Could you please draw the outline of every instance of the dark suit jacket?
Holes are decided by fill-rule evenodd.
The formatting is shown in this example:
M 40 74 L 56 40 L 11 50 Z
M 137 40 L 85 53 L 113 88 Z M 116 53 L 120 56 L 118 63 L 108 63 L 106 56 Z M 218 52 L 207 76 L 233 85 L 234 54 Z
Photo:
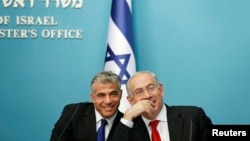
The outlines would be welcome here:
M 170 141 L 207 141 L 208 130 L 210 125 L 212 124 L 212 122 L 209 117 L 208 118 L 202 108 L 191 106 L 169 106 L 165 105 L 167 108 L 167 118 L 168 122 L 169 130 Z M 138 117 L 133 120 L 134 124 L 133 128 L 130 128 L 120 122 L 116 129 L 116 130 L 112 139 L 112 141 L 150 141 L 150 136 L 147 130 L 147 128 L 141 116 L 139 117 Z
M 84 103 L 70 104 L 65 106 L 61 115 L 59 119 L 55 124 L 51 135 L 50 141 L 96 141 L 96 119 L 95 114 L 94 107 L 93 103 L 86 102 Z M 120 119 L 123 115 L 119 110 L 115 119 L 109 135 L 107 141 L 109 141 L 114 132 L 116 125 L 119 123 Z

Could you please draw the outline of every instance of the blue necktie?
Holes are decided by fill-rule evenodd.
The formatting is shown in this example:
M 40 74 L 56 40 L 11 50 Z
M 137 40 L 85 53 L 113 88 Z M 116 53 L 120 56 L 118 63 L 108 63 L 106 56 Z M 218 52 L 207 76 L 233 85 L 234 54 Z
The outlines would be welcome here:
M 105 141 L 105 127 L 107 123 L 107 121 L 105 119 L 101 119 L 101 125 L 97 132 L 97 141 Z

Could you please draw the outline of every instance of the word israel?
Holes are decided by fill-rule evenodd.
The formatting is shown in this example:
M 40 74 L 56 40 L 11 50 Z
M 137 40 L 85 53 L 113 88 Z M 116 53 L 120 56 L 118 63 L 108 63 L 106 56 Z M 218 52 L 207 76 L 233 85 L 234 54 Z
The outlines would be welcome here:
M 45 3 L 45 7 L 48 8 L 50 5 L 50 3 L 53 3 L 53 6 L 54 4 L 56 8 L 62 7 L 63 8 L 69 8 L 67 7 L 75 8 L 77 9 L 82 8 L 83 4 L 83 0 L 43 0 L 41 1 Z M 19 7 L 23 8 L 27 6 L 30 6 L 28 7 L 33 8 L 35 4 L 35 0 L 2 0 L 3 7 L 5 8 L 12 7 L 16 8 Z
M 247 132 L 245 131 L 233 131 L 232 129 L 225 131 L 220 131 L 217 129 L 212 129 L 212 136 L 247 136 Z
M 37 16 L 38 17 L 30 16 L 17 16 L 15 17 L 16 25 L 39 25 L 37 26 L 45 25 L 43 26 L 47 25 L 48 26 L 57 25 L 58 23 L 55 18 L 54 16 L 41 16 L 43 17 Z M 11 20 L 11 16 L 0 16 L 0 26 L 1 24 L 5 25 L 9 24 L 10 20 Z

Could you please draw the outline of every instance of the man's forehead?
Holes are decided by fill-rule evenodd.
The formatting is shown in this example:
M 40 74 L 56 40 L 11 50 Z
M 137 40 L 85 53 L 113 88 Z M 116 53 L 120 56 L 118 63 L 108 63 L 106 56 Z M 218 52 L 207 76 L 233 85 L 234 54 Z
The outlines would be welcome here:
M 133 82 L 138 82 L 143 81 L 141 82 L 148 80 L 149 81 L 153 81 L 153 78 L 150 74 L 146 73 L 141 73 L 143 74 L 139 74 L 133 77 L 130 82 L 135 83 Z

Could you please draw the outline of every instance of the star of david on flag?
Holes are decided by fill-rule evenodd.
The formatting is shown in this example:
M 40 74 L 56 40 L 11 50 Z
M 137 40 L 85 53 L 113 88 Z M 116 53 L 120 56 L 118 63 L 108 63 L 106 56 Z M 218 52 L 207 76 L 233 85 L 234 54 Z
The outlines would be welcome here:
M 131 0 L 113 0 L 112 2 L 110 19 L 109 24 L 108 38 L 107 49 L 105 59 L 104 70 L 110 70 L 119 75 L 122 81 L 122 87 L 123 93 L 119 109 L 120 111 L 125 112 L 125 111 L 130 105 L 126 97 L 127 97 L 126 84 L 131 75 L 133 75 L 136 71 L 136 66 L 134 53 L 133 44 L 132 19 L 132 5 Z

